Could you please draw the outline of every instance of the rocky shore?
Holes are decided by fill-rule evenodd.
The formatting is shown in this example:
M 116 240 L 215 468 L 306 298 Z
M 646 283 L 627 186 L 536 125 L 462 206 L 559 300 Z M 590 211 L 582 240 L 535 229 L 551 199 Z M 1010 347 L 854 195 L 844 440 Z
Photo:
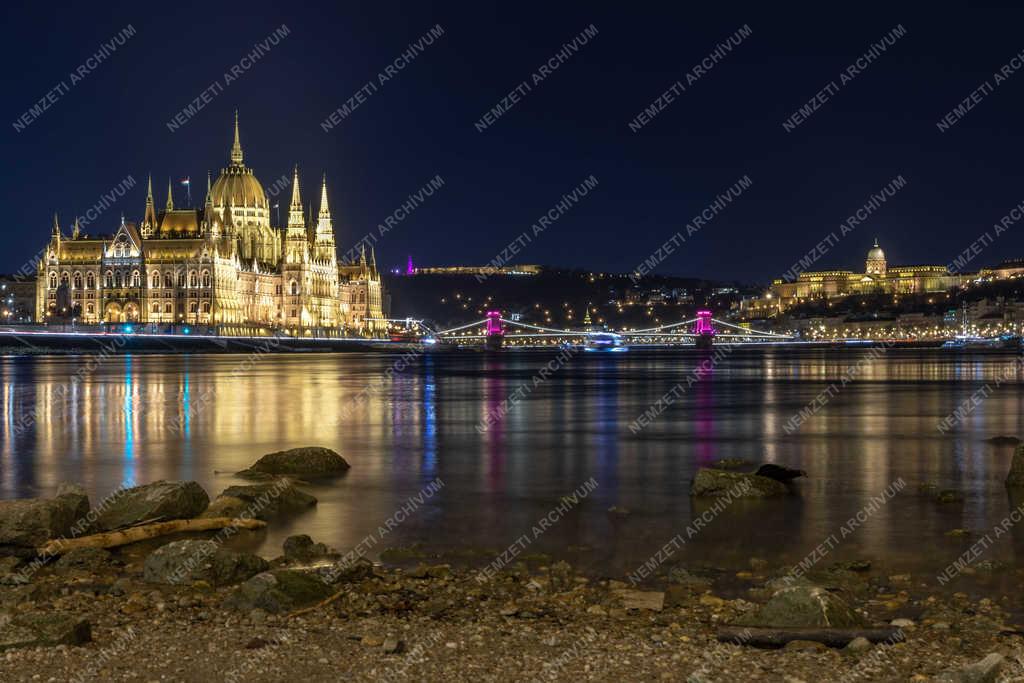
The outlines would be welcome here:
M 300 535 L 287 538 L 278 557 L 264 558 L 236 549 L 233 541 L 259 531 L 229 525 L 199 533 L 171 534 L 105 548 L 93 544 L 159 523 L 247 519 L 259 526 L 317 502 L 301 490 L 303 480 L 340 475 L 348 464 L 324 448 L 268 455 L 245 472 L 255 483 L 230 488 L 213 500 L 193 482 L 159 482 L 115 492 L 93 506 L 78 487 L 64 486 L 53 499 L 0 502 L 0 681 L 523 681 L 807 681 L 937 681 L 975 683 L 1024 677 L 1024 630 L 1014 624 L 1015 595 L 970 596 L 937 586 L 936 575 L 895 574 L 868 562 L 818 563 L 803 572 L 756 557 L 726 573 L 659 562 L 643 580 L 580 573 L 567 563 L 536 555 L 486 572 L 495 557 L 479 549 L 440 552 L 418 547 L 389 549 L 377 564 Z M 706 474 L 700 483 L 718 496 L 735 475 L 712 483 Z M 775 487 L 759 481 L 765 493 L 775 495 Z M 1024 581 L 1024 570 L 1006 570 Z

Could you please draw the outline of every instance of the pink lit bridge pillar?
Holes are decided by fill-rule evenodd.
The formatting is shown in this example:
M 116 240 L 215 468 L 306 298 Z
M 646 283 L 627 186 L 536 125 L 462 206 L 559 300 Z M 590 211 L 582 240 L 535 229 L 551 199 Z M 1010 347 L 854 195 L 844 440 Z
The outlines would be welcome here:
M 501 321 L 501 315 L 500 311 L 488 311 L 485 328 L 485 345 L 489 348 L 500 348 L 503 342 L 505 331 Z
M 709 348 L 712 344 L 716 332 L 712 323 L 712 311 L 704 309 L 697 311 L 697 318 L 694 325 L 695 344 L 699 348 Z

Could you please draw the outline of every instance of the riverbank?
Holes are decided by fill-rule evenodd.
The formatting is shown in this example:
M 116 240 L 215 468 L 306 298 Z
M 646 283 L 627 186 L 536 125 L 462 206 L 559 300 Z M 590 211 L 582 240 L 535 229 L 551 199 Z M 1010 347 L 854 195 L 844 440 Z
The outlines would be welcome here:
M 1024 579 L 1024 568 L 969 560 L 955 566 L 957 575 L 999 574 L 1005 581 L 977 584 L 973 593 L 960 592 L 947 567 L 909 575 L 868 561 L 832 562 L 825 553 L 793 566 L 754 556 L 734 568 L 685 565 L 665 549 L 632 575 L 581 569 L 538 553 L 449 545 L 444 549 L 391 546 L 370 563 L 361 547 L 333 549 L 303 534 L 288 536 L 279 552 L 262 558 L 247 552 L 270 527 L 298 530 L 296 513 L 317 503 L 303 488 L 305 480 L 337 478 L 349 465 L 328 448 L 306 448 L 268 454 L 239 474 L 255 483 L 229 487 L 213 500 L 194 482 L 160 482 L 116 491 L 93 505 L 78 486 L 62 486 L 54 498 L 0 502 L 0 681 L 336 681 L 340 677 L 355 681 L 719 681 L 996 681 L 1024 674 L 1024 628 L 1016 623 L 1020 605 L 1014 588 Z M 399 523 L 445 486 L 438 480 L 384 524 Z M 167 534 L 199 523 L 209 531 Z M 746 481 L 750 476 L 719 471 L 719 478 Z M 559 503 L 567 509 L 577 502 L 567 496 Z
M 7 681 L 323 681 L 399 681 L 410 680 L 479 681 L 547 680 L 558 681 L 861 681 L 996 680 L 936 677 L 947 671 L 957 672 L 997 652 L 1002 676 L 1021 675 L 1020 632 L 1005 622 L 1004 598 L 971 600 L 965 596 L 937 597 L 918 590 L 918 577 L 885 577 L 876 572 L 831 571 L 844 585 L 835 587 L 869 622 L 900 623 L 906 641 L 892 645 L 859 643 L 840 649 L 802 641 L 777 650 L 718 643 L 716 637 L 719 625 L 740 620 L 766 598 L 756 589 L 745 598 L 725 599 L 698 577 L 676 573 L 676 580 L 636 593 L 625 582 L 578 575 L 565 563 L 528 570 L 518 565 L 487 580 L 477 571 L 437 565 L 405 569 L 363 565 L 335 585 L 341 596 L 329 604 L 296 617 L 258 609 L 240 611 L 229 604 L 234 587 L 156 585 L 144 581 L 140 563 L 117 555 L 91 569 L 48 567 L 27 586 L 0 588 L 4 609 L 83 618 L 91 624 L 91 643 L 8 650 L 0 656 L 0 679 Z M 750 572 L 752 585 L 766 580 L 771 572 L 765 568 Z

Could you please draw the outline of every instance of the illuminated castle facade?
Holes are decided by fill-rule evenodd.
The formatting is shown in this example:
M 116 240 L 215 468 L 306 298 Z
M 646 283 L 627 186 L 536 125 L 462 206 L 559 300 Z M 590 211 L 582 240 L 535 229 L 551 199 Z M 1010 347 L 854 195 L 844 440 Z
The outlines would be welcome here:
M 859 294 L 881 293 L 896 295 L 936 292 L 944 292 L 959 286 L 967 279 L 964 275 L 951 273 L 947 266 L 937 265 L 907 266 L 889 266 L 885 254 L 876 240 L 873 247 L 868 251 L 863 273 L 846 270 L 800 272 L 794 279 L 775 279 L 763 297 L 747 301 L 743 304 L 744 313 L 753 316 L 769 316 L 781 313 L 793 306 L 807 301 Z
M 142 223 L 122 222 L 113 235 L 91 237 L 81 233 L 76 221 L 70 238 L 62 234 L 55 215 L 51 238 L 38 265 L 36 320 L 75 320 L 85 323 L 148 323 L 160 326 L 187 325 L 208 326 L 226 334 L 265 334 L 269 328 L 306 333 L 324 329 L 329 334 L 354 333 L 374 336 L 384 330 L 385 296 L 373 253 L 361 252 L 358 264 L 339 264 L 325 178 L 321 186 L 319 211 L 314 221 L 304 216 L 297 167 L 293 177 L 292 195 L 286 227 L 271 226 L 269 201 L 260 182 L 244 164 L 237 117 L 229 164 L 211 185 L 208 177 L 204 209 L 175 209 L 169 186 L 165 208 L 156 210 L 150 180 Z

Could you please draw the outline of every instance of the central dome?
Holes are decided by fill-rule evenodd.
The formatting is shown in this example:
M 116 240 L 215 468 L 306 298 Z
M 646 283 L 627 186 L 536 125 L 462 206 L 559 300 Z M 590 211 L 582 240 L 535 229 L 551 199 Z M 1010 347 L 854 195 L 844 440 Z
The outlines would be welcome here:
M 217 207 L 236 206 L 267 208 L 268 204 L 262 185 L 253 174 L 251 169 L 241 166 L 233 165 L 222 170 L 221 174 L 213 184 L 210 191 L 210 202 Z
M 240 206 L 267 209 L 268 203 L 262 185 L 254 176 L 252 170 L 244 166 L 242 149 L 240 143 L 238 116 L 236 110 L 235 118 L 234 141 L 230 155 L 231 165 L 221 171 L 221 173 L 210 189 L 209 200 L 215 207 Z

